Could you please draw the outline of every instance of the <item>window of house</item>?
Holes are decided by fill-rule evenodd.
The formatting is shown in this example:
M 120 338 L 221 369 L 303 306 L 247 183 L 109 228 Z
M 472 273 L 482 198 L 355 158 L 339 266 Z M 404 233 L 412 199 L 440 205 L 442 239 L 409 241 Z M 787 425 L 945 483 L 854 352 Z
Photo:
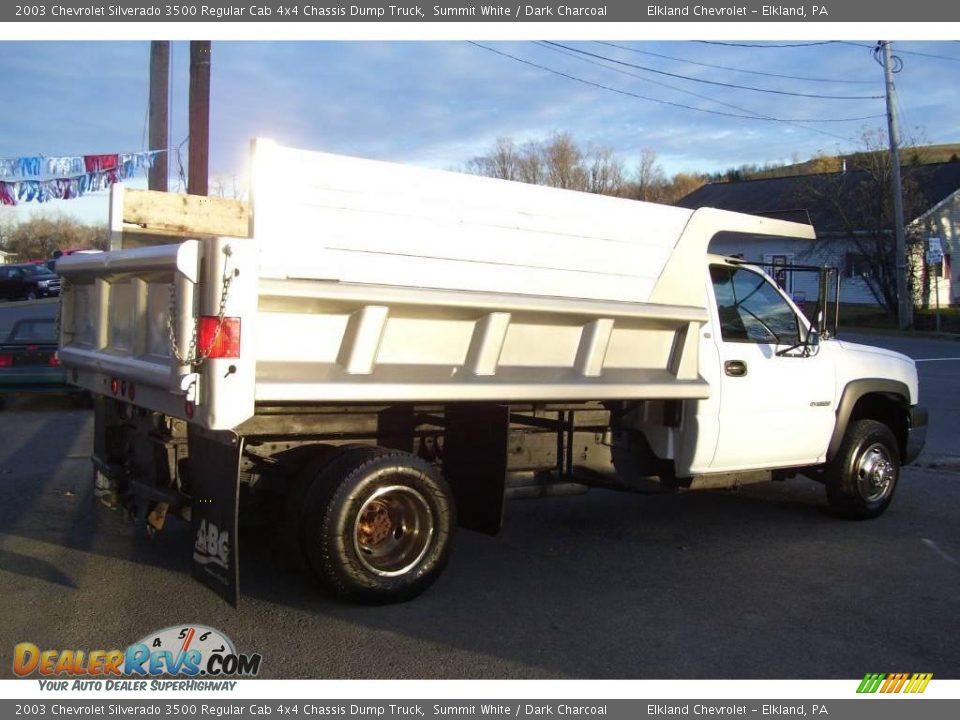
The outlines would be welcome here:
M 860 253 L 848 252 L 845 257 L 844 274 L 844 278 L 857 278 L 872 275 L 872 269 L 867 256 Z

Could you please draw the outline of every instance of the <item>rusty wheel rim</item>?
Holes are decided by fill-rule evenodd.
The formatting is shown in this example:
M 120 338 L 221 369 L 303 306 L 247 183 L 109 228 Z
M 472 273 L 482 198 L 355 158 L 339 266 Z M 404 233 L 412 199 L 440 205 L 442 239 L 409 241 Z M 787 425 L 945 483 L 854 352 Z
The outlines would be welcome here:
M 357 557 L 366 569 L 377 575 L 385 577 L 397 576 L 408 572 L 420 562 L 426 553 L 434 532 L 434 515 L 426 499 L 419 491 L 404 485 L 392 485 L 378 489 L 365 500 L 356 515 L 353 525 L 353 542 Z

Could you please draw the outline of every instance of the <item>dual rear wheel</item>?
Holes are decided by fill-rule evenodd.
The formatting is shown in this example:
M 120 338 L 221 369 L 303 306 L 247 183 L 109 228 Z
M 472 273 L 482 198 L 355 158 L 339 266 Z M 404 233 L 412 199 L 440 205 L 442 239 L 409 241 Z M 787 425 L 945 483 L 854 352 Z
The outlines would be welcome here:
M 299 494 L 295 493 L 291 510 L 295 518 L 295 531 L 309 568 L 321 584 L 339 596 L 354 601 L 377 604 L 408 600 L 425 591 L 440 575 L 446 564 L 455 523 L 455 512 L 449 487 L 435 467 L 410 453 L 380 448 L 354 447 L 328 449 L 319 461 L 305 471 Z

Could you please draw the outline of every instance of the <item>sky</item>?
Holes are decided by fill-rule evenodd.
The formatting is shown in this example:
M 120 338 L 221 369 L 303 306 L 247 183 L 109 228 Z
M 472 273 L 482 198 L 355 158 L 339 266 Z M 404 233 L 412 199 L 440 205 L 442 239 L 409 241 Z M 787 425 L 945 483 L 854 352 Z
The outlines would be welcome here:
M 472 42 L 464 41 L 278 41 L 246 42 L 225 40 L 212 43 L 210 173 L 228 183 L 244 177 L 250 138 L 267 136 L 285 145 L 445 169 L 456 168 L 489 149 L 500 136 L 519 142 L 545 139 L 555 132 L 569 132 L 578 142 L 611 148 L 629 169 L 644 149 L 654 150 L 667 173 L 717 171 L 747 163 L 783 162 L 856 149 L 864 128 L 885 128 L 882 68 L 873 60 L 870 41 L 799 43 L 723 42 L 553 41 Z M 6 115 L 0 127 L 0 158 L 134 152 L 146 149 L 149 43 L 129 41 L 0 42 L 0 97 L 5 99 Z M 960 42 L 900 42 L 893 47 L 903 64 L 896 81 L 904 137 L 932 143 L 960 142 L 956 116 Z M 186 166 L 189 42 L 172 42 L 170 167 Z M 24 220 L 31 212 L 64 213 L 92 223 L 107 221 L 106 191 L 80 199 L 0 208 L 0 219 Z M 833 123 L 802 121 L 865 118 Z M 779 120 L 751 119 L 729 115 L 763 116 Z

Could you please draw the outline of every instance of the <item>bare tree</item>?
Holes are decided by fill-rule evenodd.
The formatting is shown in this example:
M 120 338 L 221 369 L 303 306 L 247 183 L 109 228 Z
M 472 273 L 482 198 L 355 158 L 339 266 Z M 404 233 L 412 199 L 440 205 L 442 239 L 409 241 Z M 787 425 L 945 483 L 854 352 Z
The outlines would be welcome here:
M 592 193 L 618 196 L 623 193 L 625 182 L 625 175 L 623 163 L 616 157 L 610 148 L 600 147 L 598 148 L 588 148 L 584 158 L 586 166 L 587 191 Z
M 848 241 L 853 253 L 859 256 L 859 263 L 867 269 L 862 275 L 863 282 L 879 305 L 890 315 L 896 315 L 898 309 L 896 240 L 891 185 L 892 166 L 881 131 L 864 131 L 861 135 L 861 150 L 846 158 L 846 172 L 815 176 L 800 186 L 798 201 L 809 206 L 817 206 L 827 209 L 839 219 L 841 237 Z M 908 166 L 902 172 L 902 189 L 904 216 L 908 223 L 921 215 L 928 204 Z M 907 253 L 909 291 L 913 298 L 916 281 L 922 274 L 919 267 L 922 260 L 920 228 L 907 227 Z M 822 251 L 838 239 L 836 235 L 826 235 L 812 247 L 812 251 Z M 923 161 L 919 154 L 912 160 L 918 165 Z
M 490 152 L 473 158 L 465 166 L 467 172 L 497 178 L 603 194 L 620 195 L 624 192 L 625 174 L 622 162 L 616 157 L 611 149 L 601 146 L 580 147 L 569 133 L 557 133 L 544 141 L 531 141 L 518 148 L 514 142 L 507 138 L 499 138 Z
M 211 177 L 210 190 L 210 195 L 216 197 L 240 200 L 246 199 L 247 191 L 245 184 L 236 174 L 227 175 L 223 174 L 217 174 Z
M 652 202 L 663 202 L 667 193 L 668 185 L 667 179 L 663 169 L 658 160 L 657 154 L 653 149 L 643 148 L 633 171 L 629 195 L 635 199 Z
M 490 153 L 472 158 L 467 164 L 467 171 L 475 174 L 507 180 L 520 180 L 520 167 L 521 157 L 512 139 L 502 137 L 497 139 L 493 149 Z
M 568 133 L 560 133 L 552 136 L 550 140 L 542 147 L 541 155 L 546 177 L 546 184 L 559 188 L 578 190 L 585 190 L 587 185 L 587 174 L 584 164 L 584 154 Z
M 569 133 L 556 133 L 546 140 L 528 142 L 518 148 L 511 139 L 499 138 L 490 152 L 473 158 L 466 163 L 465 170 L 475 174 L 536 184 L 662 203 L 673 203 L 705 183 L 707 178 L 701 174 L 680 173 L 668 179 L 653 149 L 644 149 L 633 169 L 628 173 L 623 163 L 609 147 L 588 145 L 584 147 L 578 145 Z
M 518 174 L 517 179 L 528 184 L 544 185 L 548 184 L 546 172 L 544 165 L 542 147 L 540 143 L 529 141 L 523 147 L 518 158 Z

